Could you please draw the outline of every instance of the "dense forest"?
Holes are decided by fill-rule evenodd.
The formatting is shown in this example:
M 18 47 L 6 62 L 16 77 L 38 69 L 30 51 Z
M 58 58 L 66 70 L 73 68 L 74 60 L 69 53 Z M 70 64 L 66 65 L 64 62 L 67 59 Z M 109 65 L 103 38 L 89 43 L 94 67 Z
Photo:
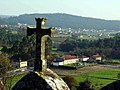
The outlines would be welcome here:
M 24 37 L 20 40 L 15 41 L 11 47 L 3 46 L 2 50 L 1 50 L 3 53 L 7 53 L 11 58 L 12 60 L 17 61 L 21 59 L 22 60 L 28 60 L 35 57 L 35 36 L 33 35 L 29 37 Z
M 37 17 L 46 17 L 48 19 L 47 24 L 48 27 L 55 26 L 53 27 L 68 28 L 79 29 L 77 28 L 84 29 L 94 29 L 101 30 L 105 29 L 110 30 L 120 30 L 120 21 L 110 20 L 99 19 L 86 17 L 79 16 L 67 14 L 59 13 L 55 13 L 57 14 L 25 14 L 17 16 L 14 16 L 2 19 L 8 24 L 12 24 L 16 25 L 18 23 L 26 24 L 30 25 L 34 25 L 35 23 L 35 22 L 34 18 Z
M 25 32 L 26 32 L 24 28 L 21 28 L 17 29 L 19 28 L 15 29 L 16 28 L 12 29 L 14 28 L 5 27 L 4 28 L 0 28 L 0 46 L 9 46 L 13 45 L 14 42 L 20 40 L 25 36 Z
M 66 41 L 59 45 L 58 50 L 64 52 L 66 52 L 70 54 L 75 54 L 81 56 L 81 55 L 90 56 L 94 54 L 99 54 L 105 59 L 120 59 L 120 38 L 119 34 L 116 34 L 116 36 L 112 38 L 108 38 L 95 40 L 81 39 L 80 39 L 73 37 L 69 37 Z M 3 47 L 2 52 L 7 53 L 10 55 L 11 59 L 15 60 L 19 60 L 19 58 L 24 59 L 22 60 L 27 60 L 35 57 L 35 36 L 26 37 L 25 33 L 27 29 L 21 28 L 14 30 L 11 28 L 1 28 L 0 35 L 0 46 Z
M 90 56 L 94 54 L 99 54 L 105 59 L 120 59 L 120 37 L 117 36 L 113 38 L 108 38 L 95 40 L 91 41 L 93 40 L 89 40 L 83 39 L 84 40 L 79 39 L 75 40 L 74 38 L 69 38 L 59 46 L 59 50 L 65 52 L 69 52 L 71 54 L 78 54 L 79 56 L 83 55 L 88 56 Z
M 100 54 L 103 58 L 104 59 L 120 59 L 120 37 L 117 37 L 117 36 L 113 38 L 100 39 L 98 40 L 90 40 L 82 39 L 84 40 L 79 39 L 69 38 L 64 42 L 61 44 L 60 45 L 58 49 L 60 51 L 69 53 L 69 54 L 81 56 L 83 55 L 85 56 L 89 56 L 89 57 L 95 54 Z M 16 61 L 17 60 L 21 59 L 24 60 L 28 60 L 32 58 L 35 58 L 35 36 L 33 35 L 29 37 L 25 37 L 21 40 L 17 41 L 13 43 L 12 47 L 3 47 L 2 52 L 7 53 L 11 56 L 11 59 Z

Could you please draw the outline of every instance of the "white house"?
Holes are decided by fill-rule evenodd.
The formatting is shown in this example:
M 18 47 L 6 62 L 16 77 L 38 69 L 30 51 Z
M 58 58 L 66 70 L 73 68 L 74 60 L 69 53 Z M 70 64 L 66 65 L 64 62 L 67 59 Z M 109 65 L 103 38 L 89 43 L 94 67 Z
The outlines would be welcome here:
M 95 61 L 101 61 L 102 59 L 102 57 L 101 56 L 97 54 L 98 55 L 93 55 L 92 57 L 93 61 L 97 62 Z
M 65 55 L 61 58 L 57 58 L 53 61 L 53 65 L 56 66 L 62 65 L 71 64 L 79 62 L 79 60 L 76 56 L 66 55 Z
M 68 55 L 64 55 L 63 59 L 64 57 L 64 65 L 67 64 L 71 64 L 79 62 L 79 58 L 78 60 L 77 56 Z
M 82 56 L 80 57 L 79 57 L 82 62 L 87 62 L 89 59 L 90 58 L 86 56 Z
M 55 58 L 53 62 L 53 66 L 57 66 L 64 65 L 64 61 L 63 58 Z
M 27 67 L 27 61 L 20 61 L 20 68 Z

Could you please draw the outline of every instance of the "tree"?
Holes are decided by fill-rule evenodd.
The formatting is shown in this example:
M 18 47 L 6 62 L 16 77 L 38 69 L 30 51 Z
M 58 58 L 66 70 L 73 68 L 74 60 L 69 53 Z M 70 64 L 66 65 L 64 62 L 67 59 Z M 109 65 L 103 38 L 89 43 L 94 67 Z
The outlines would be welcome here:
M 47 64 L 48 66 L 51 65 L 55 58 L 59 57 L 60 56 L 56 53 L 52 54 L 50 54 L 47 58 Z
M 2 78 L 3 85 L 7 84 L 6 83 L 6 79 L 7 80 L 5 76 L 6 76 L 7 72 L 12 68 L 12 66 L 9 59 L 7 54 L 0 54 L 0 75 Z
M 25 37 L 20 41 L 16 41 L 11 48 L 9 48 L 8 52 L 10 56 L 11 54 L 11 58 L 16 61 L 18 61 L 20 57 L 22 60 L 28 60 L 32 58 L 35 58 L 35 36 L 33 35 L 29 37 Z
M 92 87 L 91 83 L 88 79 L 83 82 L 80 82 L 79 84 L 79 88 L 78 86 L 77 90 L 94 90 Z
M 73 76 L 66 76 L 64 77 L 63 78 L 63 79 L 71 90 L 72 87 L 77 87 L 78 86 L 78 82 L 76 80 Z
M 7 70 L 8 72 L 11 68 L 12 67 L 9 59 L 7 54 L 0 54 L 0 75 L 3 76 L 7 73 Z
M 2 53 L 6 53 L 8 49 L 6 46 L 3 46 L 3 48 L 1 50 Z
M 116 36 L 112 38 L 99 39 L 97 40 L 90 40 L 84 39 L 82 40 L 78 39 L 76 40 L 71 37 L 66 40 L 66 41 L 61 44 L 60 45 L 58 49 L 59 50 L 65 52 L 69 52 L 73 54 L 77 53 L 78 54 L 84 53 L 85 56 L 90 56 L 94 54 L 98 53 L 102 56 L 104 56 L 104 58 L 109 59 L 120 59 L 120 37 Z
M 120 78 L 120 74 L 119 72 L 117 76 L 118 78 L 119 80 Z

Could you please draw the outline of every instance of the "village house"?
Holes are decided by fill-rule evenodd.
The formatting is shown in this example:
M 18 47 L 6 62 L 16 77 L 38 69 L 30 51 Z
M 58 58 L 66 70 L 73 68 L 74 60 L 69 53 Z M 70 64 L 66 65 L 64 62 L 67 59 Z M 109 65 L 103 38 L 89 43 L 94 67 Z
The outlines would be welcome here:
M 64 65 L 69 64 L 71 64 L 79 62 L 79 58 L 78 60 L 77 56 L 68 55 L 64 55 L 63 59 L 64 57 Z
M 55 66 L 64 65 L 71 64 L 79 62 L 79 58 L 78 60 L 77 56 L 68 55 L 64 55 L 62 58 L 55 58 L 54 62 L 53 60 L 53 65 Z
M 91 59 L 92 61 L 97 62 L 101 61 L 102 59 L 102 57 L 98 54 L 94 55 L 91 57 Z
M 98 62 L 102 60 L 102 57 L 101 56 L 97 54 L 98 55 L 94 55 L 90 57 L 84 56 L 80 56 L 78 59 L 77 56 L 67 55 L 62 56 L 64 57 L 59 58 L 55 58 L 53 62 L 53 66 L 58 66 L 63 65 L 72 64 L 80 62 Z
M 80 56 L 79 58 L 81 62 L 87 62 L 89 59 L 89 57 L 85 56 Z
M 64 59 L 62 58 L 55 58 L 53 62 L 53 66 L 57 66 L 64 65 Z
M 15 71 L 19 71 L 19 70 L 23 71 L 27 69 L 28 65 L 28 62 L 27 61 L 23 61 L 19 60 L 18 62 L 12 62 L 12 65 Z

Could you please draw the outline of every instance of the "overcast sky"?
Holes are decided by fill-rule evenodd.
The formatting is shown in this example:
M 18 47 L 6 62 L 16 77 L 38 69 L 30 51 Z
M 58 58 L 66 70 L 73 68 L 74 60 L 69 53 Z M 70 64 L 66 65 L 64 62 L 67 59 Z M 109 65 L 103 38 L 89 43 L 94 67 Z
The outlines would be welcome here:
M 91 17 L 104 19 L 111 20 L 120 20 L 120 0 L 0 0 L 0 15 L 18 15 L 22 14 L 39 13 L 64 13 L 76 15 L 87 17 Z

